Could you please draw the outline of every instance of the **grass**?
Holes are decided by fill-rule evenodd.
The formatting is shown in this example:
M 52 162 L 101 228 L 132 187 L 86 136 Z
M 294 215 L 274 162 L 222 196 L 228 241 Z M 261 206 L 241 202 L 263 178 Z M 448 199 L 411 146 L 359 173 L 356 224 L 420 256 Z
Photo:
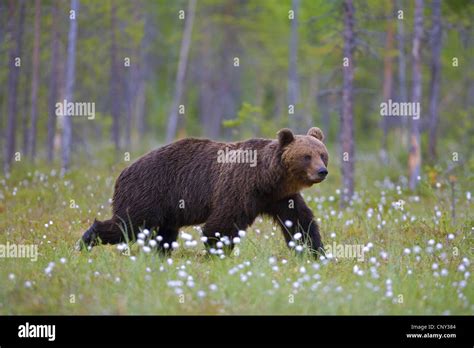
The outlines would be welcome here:
M 467 199 L 467 191 L 472 190 L 472 177 L 468 168 L 459 170 L 456 186 L 456 219 L 451 218 L 451 188 L 444 175 L 422 177 L 417 192 L 412 193 L 405 186 L 406 179 L 398 177 L 403 168 L 395 164 L 381 167 L 375 156 L 365 156 L 357 165 L 357 196 L 350 208 L 340 210 L 338 187 L 340 180 L 337 164 L 331 164 L 327 181 L 303 193 L 319 221 L 324 243 L 374 245 L 364 255 L 364 260 L 340 257 L 318 261 L 307 255 L 296 255 L 286 247 L 280 231 L 268 219 L 258 219 L 239 246 L 239 254 L 223 259 L 201 255 L 202 243 L 191 249 L 184 248 L 184 240 L 179 240 L 180 246 L 169 259 L 142 252 L 137 243 L 130 247 L 130 256 L 124 255 L 114 246 L 99 246 L 88 252 L 76 252 L 73 245 L 95 218 L 105 219 L 110 217 L 110 202 L 114 180 L 125 164 L 110 167 L 106 164 L 88 165 L 75 169 L 62 178 L 49 166 L 42 164 L 32 167 L 22 164 L 16 166 L 10 178 L 0 178 L 0 244 L 37 244 L 39 254 L 36 262 L 26 258 L 0 258 L 0 314 L 455 314 L 472 315 L 474 311 L 474 287 L 471 280 L 473 236 L 472 202 Z M 198 228 L 185 228 L 186 232 L 199 241 Z M 393 208 L 392 203 L 404 199 L 404 210 Z

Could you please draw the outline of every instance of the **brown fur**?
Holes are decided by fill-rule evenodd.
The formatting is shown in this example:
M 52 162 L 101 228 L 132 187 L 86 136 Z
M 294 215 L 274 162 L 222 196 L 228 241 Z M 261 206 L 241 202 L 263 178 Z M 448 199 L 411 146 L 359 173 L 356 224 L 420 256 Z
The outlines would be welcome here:
M 241 231 L 250 226 L 258 215 L 267 214 L 281 225 L 287 244 L 296 232 L 302 232 L 304 241 L 316 252 L 322 248 L 318 227 L 310 210 L 299 193 L 303 189 L 325 179 L 316 173 L 320 170 L 326 170 L 328 155 L 326 148 L 322 142 L 324 138 L 320 128 L 311 128 L 306 135 L 295 135 L 286 128 L 278 132 L 278 140 L 264 139 L 251 139 L 246 141 L 231 143 L 215 142 L 210 140 L 187 138 L 152 151 L 140 158 L 121 173 L 116 182 L 113 198 L 113 219 L 102 222 L 96 220 L 82 238 L 84 245 L 94 245 L 100 242 L 114 244 L 130 239 L 134 239 L 140 228 L 156 229 L 163 238 L 158 247 L 163 248 L 164 243 L 171 243 L 176 240 L 180 227 L 205 223 L 203 233 L 208 239 L 206 247 L 214 247 L 217 240 L 214 233 L 229 237 L 230 241 Z M 227 148 L 236 150 L 257 150 L 257 165 L 252 167 L 247 163 L 217 163 L 218 150 Z M 283 225 L 286 219 L 293 222 L 291 229 Z M 179 206 L 184 202 L 184 209 Z

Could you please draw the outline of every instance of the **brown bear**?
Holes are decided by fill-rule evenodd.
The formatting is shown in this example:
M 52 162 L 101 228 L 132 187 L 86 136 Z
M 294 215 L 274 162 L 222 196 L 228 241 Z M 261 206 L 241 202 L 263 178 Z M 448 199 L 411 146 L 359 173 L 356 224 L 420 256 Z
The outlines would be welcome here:
M 80 246 L 92 246 L 98 244 L 113 244 L 134 240 L 140 229 L 157 230 L 158 249 L 162 251 L 176 240 L 181 227 L 204 223 L 203 232 L 206 248 L 211 251 L 223 246 L 218 237 L 227 237 L 226 249 L 232 250 L 235 237 L 253 223 L 258 215 L 269 215 L 280 225 L 287 243 L 293 240 L 295 234 L 301 233 L 301 240 L 315 253 L 324 251 L 317 225 L 310 210 L 299 192 L 304 189 L 324 180 L 327 176 L 328 152 L 323 142 L 324 136 L 320 128 L 314 127 L 305 135 L 294 135 L 290 129 L 283 129 L 278 132 L 278 139 L 251 139 L 246 141 L 229 143 L 193 138 L 180 140 L 150 152 L 122 171 L 115 184 L 113 199 L 113 218 L 102 222 L 95 220 L 93 224 L 84 234 L 80 242 Z

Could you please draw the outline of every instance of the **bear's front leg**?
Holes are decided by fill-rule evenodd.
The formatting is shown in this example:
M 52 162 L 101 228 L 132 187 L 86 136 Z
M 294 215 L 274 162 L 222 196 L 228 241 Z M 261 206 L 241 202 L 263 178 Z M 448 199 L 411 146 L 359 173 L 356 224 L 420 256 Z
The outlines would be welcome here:
M 318 226 L 311 211 L 300 194 L 295 194 L 279 201 L 271 205 L 268 212 L 280 226 L 284 235 L 287 245 L 299 231 L 302 235 L 303 242 L 308 245 L 312 252 L 316 254 L 320 254 L 324 255 L 324 248 L 321 239 Z

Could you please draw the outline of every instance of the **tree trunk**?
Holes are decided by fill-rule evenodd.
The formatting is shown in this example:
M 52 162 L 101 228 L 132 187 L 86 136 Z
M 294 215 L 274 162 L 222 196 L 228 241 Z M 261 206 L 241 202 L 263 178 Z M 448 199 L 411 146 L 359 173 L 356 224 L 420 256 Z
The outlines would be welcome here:
M 392 15 L 393 11 L 393 6 L 392 1 L 386 2 L 387 8 L 387 13 L 389 17 L 387 20 L 386 44 L 384 60 L 384 71 L 383 94 L 383 102 L 387 102 L 387 101 L 392 98 L 393 67 L 391 53 L 392 55 L 394 36 L 393 19 Z M 387 164 L 388 160 L 387 149 L 387 141 L 389 125 L 389 117 L 382 117 L 381 122 L 383 133 L 382 140 L 382 144 L 380 154 L 381 159 L 383 164 Z
M 188 9 L 186 13 L 185 26 L 182 38 L 177 74 L 176 79 L 175 91 L 167 126 L 166 140 L 169 144 L 176 136 L 178 124 L 178 110 L 183 91 L 186 68 L 188 57 L 191 40 L 191 37 L 196 6 L 196 0 L 189 0 Z
M 414 29 L 412 53 L 413 58 L 412 83 L 412 102 L 420 104 L 420 111 L 421 109 L 422 86 L 421 75 L 421 42 L 423 31 L 423 0 L 415 0 Z M 420 118 L 417 119 L 412 119 L 412 124 L 410 140 L 409 165 L 409 171 L 410 175 L 409 182 L 409 186 L 412 190 L 416 188 L 418 181 L 417 179 L 420 174 L 421 166 L 420 130 L 419 129 Z
M 110 70 L 110 88 L 109 101 L 112 118 L 112 130 L 111 134 L 114 145 L 117 152 L 120 150 L 120 111 L 121 107 L 120 84 L 120 79 L 118 63 L 116 35 L 116 1 L 111 1 L 111 33 L 110 41 L 111 39 L 110 54 L 111 59 Z
M 48 162 L 52 162 L 54 158 L 54 139 L 56 128 L 56 120 L 55 105 L 57 101 L 58 90 L 57 89 L 57 79 L 59 74 L 58 69 L 59 39 L 60 39 L 59 34 L 57 17 L 58 15 L 58 5 L 57 1 L 52 1 L 52 31 L 51 54 L 51 69 L 50 73 L 49 96 L 48 105 L 49 103 L 49 109 L 47 127 L 47 156 Z
M 399 55 L 398 56 L 398 83 L 399 91 L 398 102 L 408 102 L 407 98 L 406 75 L 406 66 L 405 45 L 404 24 L 404 20 L 397 19 L 397 34 Z M 401 117 L 401 140 L 403 145 L 407 147 L 408 141 L 408 128 L 407 130 L 408 118 L 406 117 Z M 397 9 L 403 9 L 404 7 L 402 0 L 397 0 Z
M 75 77 L 75 64 L 76 46 L 78 26 L 78 20 L 79 0 L 71 0 L 71 11 L 74 11 L 75 15 L 75 19 L 69 19 L 70 23 L 68 41 L 66 76 L 66 84 L 65 99 L 69 102 L 73 101 Z M 72 117 L 68 115 L 64 117 L 62 141 L 62 162 L 63 160 L 62 171 L 63 174 L 69 170 L 70 164 L 70 158 L 72 143 Z
M 354 192 L 354 142 L 353 138 L 354 134 L 353 125 L 353 78 L 354 72 L 352 52 L 354 45 L 354 14 L 355 10 L 353 6 L 352 0 L 345 0 L 343 5 L 344 9 L 344 30 L 343 34 L 344 38 L 344 58 L 347 58 L 348 65 L 343 67 L 343 79 L 341 124 L 340 139 L 342 150 L 342 165 L 343 191 L 341 205 L 345 207 L 352 197 Z
M 28 147 L 28 154 L 31 155 L 32 160 L 34 160 L 36 155 L 36 142 L 37 130 L 38 108 L 38 97 L 39 75 L 39 66 L 40 32 L 41 6 L 41 0 L 35 0 L 35 22 L 34 26 L 35 30 L 33 56 L 32 67 L 31 98 L 31 120 Z
M 432 29 L 431 33 L 432 53 L 431 71 L 430 92 L 430 110 L 429 133 L 429 155 L 431 161 L 435 161 L 437 156 L 436 151 L 438 122 L 439 116 L 438 103 L 440 84 L 441 62 L 440 63 L 441 55 L 442 38 L 441 17 L 441 0 L 433 0 L 432 15 Z
M 291 107 L 294 113 L 288 115 L 291 121 L 289 123 L 295 132 L 300 133 L 304 131 L 304 127 L 302 117 L 302 113 L 299 109 L 300 105 L 299 104 L 300 92 L 299 79 L 297 67 L 298 39 L 298 17 L 300 5 L 300 0 L 292 0 L 292 9 L 294 12 L 294 17 L 291 21 L 291 31 L 289 47 L 289 59 L 288 82 L 288 111 Z
M 10 35 L 10 43 L 11 41 L 9 56 L 9 67 L 8 90 L 8 105 L 7 112 L 8 114 L 6 132 L 6 139 L 4 159 L 4 170 L 5 176 L 9 176 L 12 161 L 14 156 L 16 141 L 16 123 L 17 101 L 17 93 L 19 73 L 20 67 L 15 66 L 15 59 L 19 56 L 20 42 L 17 36 L 18 34 L 15 25 L 16 2 L 14 0 L 10 0 L 9 5 L 9 12 L 8 31 Z

